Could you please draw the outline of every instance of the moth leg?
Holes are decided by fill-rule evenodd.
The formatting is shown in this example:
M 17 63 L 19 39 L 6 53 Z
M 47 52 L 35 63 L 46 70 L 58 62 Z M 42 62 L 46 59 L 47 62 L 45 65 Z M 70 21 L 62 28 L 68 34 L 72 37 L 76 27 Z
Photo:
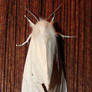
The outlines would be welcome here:
M 30 34 L 26 41 L 21 44 L 16 44 L 16 46 L 23 46 L 27 43 L 28 43 L 32 35 Z
M 53 15 L 52 21 L 54 21 L 55 17 L 55 12 Z
M 56 32 L 56 34 L 61 36 L 63 38 L 75 38 L 77 37 L 73 36 L 64 35 L 58 32 Z

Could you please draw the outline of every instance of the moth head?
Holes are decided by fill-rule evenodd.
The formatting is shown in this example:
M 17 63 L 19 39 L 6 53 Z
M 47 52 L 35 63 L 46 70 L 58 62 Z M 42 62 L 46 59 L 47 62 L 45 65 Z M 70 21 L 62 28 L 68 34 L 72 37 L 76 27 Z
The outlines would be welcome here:
M 39 18 L 39 19 L 36 24 L 34 23 L 25 15 L 25 17 L 29 23 L 30 27 L 32 27 L 32 29 L 35 29 L 40 31 L 41 30 L 45 31 L 46 30 L 48 29 L 49 30 L 53 29 L 54 17 L 54 15 L 52 18 L 50 22 L 45 19 Z
M 40 18 L 40 20 L 35 24 L 35 28 L 40 32 L 42 33 L 53 30 L 54 28 L 53 27 L 53 23 L 51 22 L 53 22 L 52 18 L 50 22 L 45 19 Z

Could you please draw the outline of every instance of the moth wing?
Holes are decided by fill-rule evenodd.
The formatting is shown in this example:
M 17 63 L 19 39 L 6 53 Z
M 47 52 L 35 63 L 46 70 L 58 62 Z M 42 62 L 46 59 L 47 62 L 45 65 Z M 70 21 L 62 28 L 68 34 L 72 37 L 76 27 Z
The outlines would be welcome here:
M 22 86 L 22 92 L 26 92 L 27 91 L 23 91 L 24 90 L 26 89 L 28 91 L 33 92 L 32 90 L 34 90 L 32 89 L 36 90 L 36 89 L 40 91 L 34 91 L 35 92 L 44 92 L 44 88 L 42 86 L 43 83 L 48 91 L 51 76 L 52 72 L 53 65 L 53 61 L 55 48 L 55 40 L 56 39 L 52 38 L 45 42 L 45 41 L 41 39 L 43 38 L 39 38 L 37 39 L 31 38 L 31 40 L 28 51 L 27 55 L 24 69 L 23 78 Z M 26 84 L 26 88 L 25 87 Z
M 63 44 L 62 43 L 61 39 L 57 38 L 57 40 L 55 54 L 53 66 L 52 74 L 50 83 L 49 92 L 67 92 L 67 86 L 65 74 L 64 58 Z

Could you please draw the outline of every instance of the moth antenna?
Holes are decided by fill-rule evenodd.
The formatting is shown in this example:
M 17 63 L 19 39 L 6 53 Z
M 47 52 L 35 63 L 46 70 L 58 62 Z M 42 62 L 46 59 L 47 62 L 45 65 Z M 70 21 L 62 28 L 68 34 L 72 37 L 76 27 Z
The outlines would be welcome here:
M 37 17 L 30 11 L 25 7 L 26 11 L 32 15 L 37 21 L 39 21 Z
M 61 36 L 63 38 L 77 38 L 75 36 L 71 36 L 65 35 L 62 34 L 57 32 L 56 34 Z
M 51 13 L 48 18 L 45 19 L 49 19 L 53 14 L 55 14 L 62 5 L 61 3 L 54 11 L 54 12 Z

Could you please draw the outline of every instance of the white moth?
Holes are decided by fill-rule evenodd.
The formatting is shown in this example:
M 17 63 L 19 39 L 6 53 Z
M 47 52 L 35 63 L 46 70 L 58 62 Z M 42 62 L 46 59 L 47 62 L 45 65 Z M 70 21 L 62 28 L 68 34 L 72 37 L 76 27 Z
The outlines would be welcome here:
M 52 74 L 53 68 L 53 62 L 55 54 L 56 42 L 56 34 L 55 30 L 53 26 L 53 24 L 54 16 L 51 21 L 51 22 L 46 21 L 48 20 L 42 19 L 38 20 L 33 14 L 34 13 L 30 12 L 32 16 L 33 15 L 36 18 L 37 22 L 36 24 L 32 23 L 29 19 L 29 18 L 25 16 L 29 23 L 32 28 L 33 31 L 32 32 L 29 36 L 25 42 L 19 45 L 16 46 L 22 46 L 29 42 L 30 38 L 31 39 L 30 44 L 29 46 L 27 55 L 24 69 L 22 84 L 22 91 L 20 92 L 67 92 L 67 86 L 63 71 L 62 72 L 62 77 L 61 81 L 60 88 L 61 89 L 57 90 L 57 85 L 53 88 L 49 89 Z M 61 37 L 69 38 L 72 36 L 65 36 L 60 34 Z M 59 8 L 58 6 L 57 10 Z M 29 12 L 28 9 L 27 11 Z

